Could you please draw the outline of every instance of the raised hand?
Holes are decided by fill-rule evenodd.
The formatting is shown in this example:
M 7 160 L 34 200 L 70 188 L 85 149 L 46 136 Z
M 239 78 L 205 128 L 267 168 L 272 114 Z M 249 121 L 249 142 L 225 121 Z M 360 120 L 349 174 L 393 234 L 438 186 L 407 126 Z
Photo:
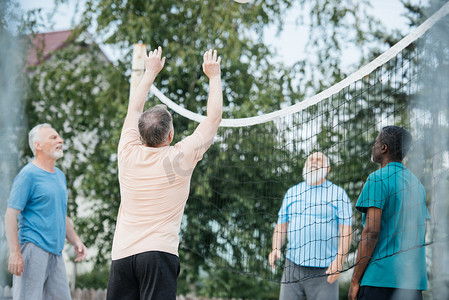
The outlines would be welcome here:
M 212 51 L 211 49 L 207 51 L 206 51 L 203 56 L 203 71 L 209 79 L 211 79 L 217 76 L 221 76 L 220 64 L 221 60 L 221 56 L 217 58 L 217 51 L 215 50 Z
M 161 60 L 162 53 L 162 49 L 160 45 L 158 48 L 148 53 L 145 58 L 145 68 L 146 72 L 150 72 L 155 76 L 161 71 L 164 66 L 166 58 L 164 56 Z

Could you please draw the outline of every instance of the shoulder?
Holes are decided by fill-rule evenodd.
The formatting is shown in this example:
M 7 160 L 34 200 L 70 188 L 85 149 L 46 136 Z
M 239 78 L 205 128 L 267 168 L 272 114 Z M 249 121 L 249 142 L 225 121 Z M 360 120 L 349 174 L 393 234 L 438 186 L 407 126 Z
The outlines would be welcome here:
M 403 167 L 404 171 L 408 173 L 407 174 L 406 176 L 410 178 L 410 186 L 415 187 L 421 192 L 422 192 L 426 193 L 424 185 L 422 183 L 418 177 L 412 172 L 408 169 L 409 168 Z
M 323 185 L 323 187 L 327 188 L 332 191 L 335 191 L 339 193 L 346 193 L 345 190 L 341 187 L 328 180 L 327 179 Z
M 179 142 L 175 144 L 175 147 L 179 148 L 186 147 L 196 147 L 201 146 L 202 143 L 204 143 L 204 135 L 199 130 L 195 130 L 191 135 L 185 137 Z
M 380 169 L 375 171 L 368 175 L 367 182 L 375 182 L 380 181 L 384 178 L 388 177 L 388 170 L 384 169 L 386 168 L 382 168 Z
M 141 144 L 140 139 L 140 135 L 137 128 L 131 127 L 127 127 L 129 128 L 123 128 L 120 137 L 119 144 L 119 148 L 123 147 L 128 144 L 132 143 Z
M 55 171 L 57 175 L 65 178 L 65 176 L 64 172 L 60 169 L 56 167 L 55 166 Z
M 298 194 L 302 192 L 305 188 L 305 182 L 301 182 L 297 184 L 293 186 L 292 186 L 287 190 L 286 194 Z
M 37 168 L 31 163 L 29 163 L 23 167 L 17 175 L 16 179 L 17 178 L 28 178 L 33 177 L 36 172 Z

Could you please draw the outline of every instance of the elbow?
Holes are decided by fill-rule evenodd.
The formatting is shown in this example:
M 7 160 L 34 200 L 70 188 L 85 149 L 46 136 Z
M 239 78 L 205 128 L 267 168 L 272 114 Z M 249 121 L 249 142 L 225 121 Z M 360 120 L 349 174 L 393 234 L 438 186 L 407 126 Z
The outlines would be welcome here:
M 212 122 L 213 126 L 218 128 L 222 120 L 222 117 L 221 112 L 220 114 L 214 115 L 209 117 L 210 121 Z
M 368 240 L 375 241 L 377 242 L 378 239 L 380 234 L 380 231 L 376 230 L 371 230 L 366 232 L 366 236 Z

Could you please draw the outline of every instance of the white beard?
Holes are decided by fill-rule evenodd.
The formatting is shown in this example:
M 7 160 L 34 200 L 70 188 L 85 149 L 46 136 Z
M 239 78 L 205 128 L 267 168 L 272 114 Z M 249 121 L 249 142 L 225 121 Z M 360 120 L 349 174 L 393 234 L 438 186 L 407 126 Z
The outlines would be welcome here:
M 63 151 L 62 149 L 58 151 L 53 151 L 51 154 L 51 155 L 54 159 L 58 159 L 63 157 Z
M 326 177 L 328 173 L 328 167 L 321 167 L 321 168 L 317 165 L 310 165 L 317 168 L 309 171 L 307 165 L 305 165 L 303 169 L 303 174 L 302 174 L 304 179 L 308 185 L 315 185 Z

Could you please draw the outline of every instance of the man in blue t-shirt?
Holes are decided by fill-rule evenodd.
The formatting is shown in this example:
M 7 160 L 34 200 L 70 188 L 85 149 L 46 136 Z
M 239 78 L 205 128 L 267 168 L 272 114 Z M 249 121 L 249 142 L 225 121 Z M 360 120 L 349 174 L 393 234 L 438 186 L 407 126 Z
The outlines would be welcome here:
M 330 166 L 329 160 L 323 153 L 317 152 L 310 155 L 306 161 L 303 171 L 304 181 L 290 188 L 286 193 L 278 215 L 278 221 L 273 234 L 272 250 L 269 256 L 269 264 L 275 269 L 275 261 L 281 258 L 281 249 L 287 237 L 288 241 L 286 252 L 286 259 L 281 283 L 280 298 L 285 300 L 294 299 L 325 299 L 329 300 L 338 299 L 338 279 L 345 257 L 349 250 L 351 238 L 352 212 L 351 202 L 344 190 L 326 179 Z
M 5 226 L 10 255 L 9 254 L 8 269 L 13 275 L 13 299 L 51 300 L 56 299 L 62 300 L 71 299 L 62 253 L 66 237 L 74 247 L 76 254 L 76 261 L 83 260 L 87 254 L 87 249 L 78 236 L 66 214 L 67 206 L 67 190 L 65 177 L 61 170 L 55 167 L 56 160 L 63 156 L 63 140 L 55 130 L 48 124 L 41 124 L 34 127 L 29 134 L 29 145 L 35 156 L 32 162 L 23 167 L 15 179 L 11 190 L 5 215 Z
M 401 162 L 410 148 L 411 140 L 410 133 L 402 127 L 394 126 L 388 126 L 383 128 L 377 137 L 372 150 L 372 161 L 381 165 L 381 169 L 369 175 L 357 202 L 356 208 L 363 213 L 362 219 L 364 227 L 358 248 L 357 261 L 354 271 L 348 296 L 350 300 L 358 299 L 415 300 L 422 299 L 422 290 L 427 290 L 427 278 L 425 252 L 425 223 L 429 216 L 426 206 L 426 195 L 424 187 L 420 182 Z

